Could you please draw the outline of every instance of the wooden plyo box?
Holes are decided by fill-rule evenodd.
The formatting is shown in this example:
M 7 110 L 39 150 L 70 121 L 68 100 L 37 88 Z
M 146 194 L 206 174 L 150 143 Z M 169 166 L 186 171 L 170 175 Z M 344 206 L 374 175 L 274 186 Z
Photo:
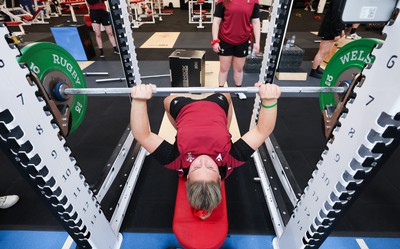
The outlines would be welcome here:
M 335 43 L 331 50 L 329 54 L 325 57 L 323 62 L 328 63 L 335 53 L 341 48 L 353 40 L 344 38 L 341 38 Z
M 297 81 L 303 81 L 307 80 L 307 73 L 305 72 L 276 72 L 276 74 L 275 75 L 278 80 Z

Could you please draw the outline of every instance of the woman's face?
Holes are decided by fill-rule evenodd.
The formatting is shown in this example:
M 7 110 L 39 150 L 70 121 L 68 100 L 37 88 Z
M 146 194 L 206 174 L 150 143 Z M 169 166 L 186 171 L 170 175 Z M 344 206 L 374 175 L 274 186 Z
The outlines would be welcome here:
M 189 168 L 188 176 L 187 177 L 192 181 L 213 181 L 217 182 L 219 178 L 219 172 L 218 167 L 214 160 L 212 160 L 209 156 L 205 155 L 201 155 L 196 158 L 192 163 Z

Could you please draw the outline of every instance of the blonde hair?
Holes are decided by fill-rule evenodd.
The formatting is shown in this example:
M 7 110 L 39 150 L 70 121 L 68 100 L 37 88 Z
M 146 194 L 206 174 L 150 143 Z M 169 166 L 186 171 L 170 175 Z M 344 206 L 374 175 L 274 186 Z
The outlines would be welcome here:
M 221 183 L 220 178 L 217 182 L 213 181 L 190 181 L 188 178 L 187 183 L 187 191 L 188 199 L 190 204 L 194 209 L 207 211 L 210 212 L 218 206 L 221 201 L 222 197 L 221 190 Z

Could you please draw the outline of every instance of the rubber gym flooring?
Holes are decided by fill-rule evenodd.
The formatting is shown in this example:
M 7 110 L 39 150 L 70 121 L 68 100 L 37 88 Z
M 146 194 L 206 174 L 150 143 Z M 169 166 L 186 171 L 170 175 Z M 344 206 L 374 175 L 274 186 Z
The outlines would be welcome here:
M 400 159 L 400 153 L 398 149 L 375 176 L 365 186 L 359 196 L 343 214 L 333 231 L 332 236 L 400 238 L 400 187 L 398 163 Z M 89 184 L 95 185 L 120 138 L 129 124 L 129 113 L 130 105 L 128 97 L 89 97 L 86 117 L 79 129 L 67 138 L 67 142 Z M 305 187 L 325 145 L 325 141 L 322 130 L 318 98 L 297 96 L 292 98 L 281 98 L 279 102 L 279 116 L 274 134 L 301 188 Z M 135 191 L 120 231 L 129 236 L 151 235 L 148 240 L 168 235 L 167 243 L 176 243 L 172 234 L 172 221 L 177 181 L 176 173 L 163 168 L 149 156 L 145 162 Z M 155 24 L 145 24 L 133 31 L 141 76 L 169 74 L 169 55 L 176 49 L 197 49 L 206 51 L 206 61 L 214 61 L 219 60 L 208 45 L 211 38 L 211 26 L 207 23 L 204 29 L 196 29 L 196 25 L 187 24 L 187 10 L 175 9 L 172 16 L 164 16 L 162 21 Z M 240 247 L 240 242 L 236 241 L 236 246 L 226 245 L 226 248 L 269 248 L 274 231 L 267 208 L 260 184 L 252 180 L 256 175 L 256 169 L 251 161 L 233 172 L 227 181 L 227 196 L 230 240 L 240 235 L 260 236 L 266 244 L 260 247 L 255 239 L 245 242 L 247 246 Z M 61 226 L 15 168 L 1 152 L 0 157 L 0 195 L 18 194 L 21 200 L 12 208 L 0 211 L 0 244 L 18 236 L 18 231 L 63 231 Z M 318 30 L 320 21 L 313 18 L 314 14 L 294 7 L 286 35 L 296 35 L 296 45 L 305 50 L 304 61 L 301 68 L 305 73 L 310 69 L 311 61 L 318 48 L 317 37 L 309 32 Z M 112 53 L 111 46 L 104 33 L 105 58 L 96 57 L 91 59 L 95 62 L 83 70 L 87 72 L 105 71 L 110 73 L 109 77 L 123 77 L 119 56 Z M 49 27 L 69 21 L 70 17 L 50 18 L 50 25 L 33 25 L 25 28 L 28 34 L 24 36 L 24 45 L 32 42 L 45 41 L 55 42 Z M 248 130 L 255 97 L 250 95 L 247 100 L 232 99 L 241 134 Z M 139 48 L 156 32 L 180 32 L 177 40 L 172 48 Z M 162 97 L 154 97 L 149 103 L 150 120 L 153 131 L 158 132 L 163 115 Z M 319 86 L 319 81 L 309 77 L 306 81 L 275 81 L 278 85 L 291 86 Z M 86 78 L 88 87 L 123 87 L 125 82 L 94 83 L 96 79 L 105 77 L 88 77 Z M 381 37 L 379 30 L 370 30 L 362 25 L 357 33 L 364 37 Z M 170 86 L 170 79 L 165 77 L 142 80 L 145 83 L 150 82 L 160 86 Z M 246 73 L 244 77 L 244 86 L 252 86 L 258 79 L 258 73 Z M 102 205 L 106 214 L 110 215 L 112 208 L 109 204 L 113 202 L 112 197 L 108 195 Z M 334 246 L 325 248 L 356 248 L 345 242 L 343 247 L 336 242 L 332 242 Z M 381 247 L 385 243 L 381 241 L 380 246 L 371 248 L 400 248 L 396 243 Z M 231 73 L 228 80 L 228 86 L 234 86 Z M 36 248 L 45 248 L 44 244 L 51 243 L 49 239 Z M 57 237 L 59 233 L 40 235 Z M 159 245 L 153 247 L 147 244 L 148 248 L 164 248 Z M 266 34 L 262 34 L 262 49 Z M 94 35 L 91 30 L 92 41 L 95 45 Z M 78 21 L 82 21 L 84 17 L 78 15 Z M 138 245 L 128 248 L 143 248 Z M 27 235 L 27 240 L 35 240 Z M 9 230 L 15 231 L 11 236 Z

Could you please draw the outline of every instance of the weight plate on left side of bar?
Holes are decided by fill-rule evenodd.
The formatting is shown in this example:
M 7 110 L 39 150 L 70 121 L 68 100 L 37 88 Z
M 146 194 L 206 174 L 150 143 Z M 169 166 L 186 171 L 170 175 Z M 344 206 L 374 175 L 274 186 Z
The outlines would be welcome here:
M 74 88 L 86 88 L 85 78 L 76 60 L 63 48 L 52 43 L 47 42 L 31 43 L 21 49 L 21 56 L 17 59 L 21 63 L 25 63 L 32 73 L 36 74 L 50 98 L 56 102 L 59 108 L 65 108 L 60 105 L 67 105 L 70 110 L 70 116 L 71 120 L 69 130 L 69 134 L 75 131 L 83 121 L 87 108 L 87 95 L 76 95 L 65 101 L 56 101 L 56 99 L 52 92 L 52 88 L 59 82 L 64 82 Z

